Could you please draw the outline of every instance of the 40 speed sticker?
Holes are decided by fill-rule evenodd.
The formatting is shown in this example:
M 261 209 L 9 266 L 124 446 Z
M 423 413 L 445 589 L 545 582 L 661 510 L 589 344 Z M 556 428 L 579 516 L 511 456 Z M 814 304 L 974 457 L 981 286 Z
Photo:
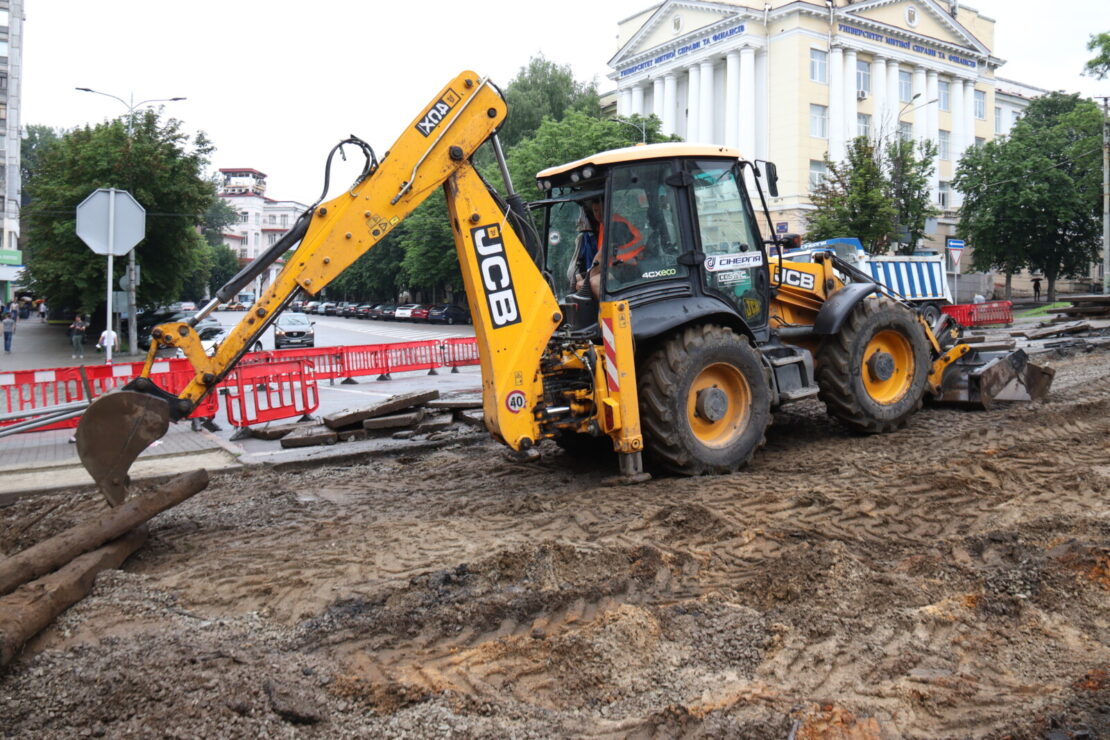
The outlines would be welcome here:
M 523 391 L 516 390 L 511 392 L 506 396 L 505 403 L 507 409 L 514 414 L 518 413 L 524 409 L 526 404 L 526 397 Z

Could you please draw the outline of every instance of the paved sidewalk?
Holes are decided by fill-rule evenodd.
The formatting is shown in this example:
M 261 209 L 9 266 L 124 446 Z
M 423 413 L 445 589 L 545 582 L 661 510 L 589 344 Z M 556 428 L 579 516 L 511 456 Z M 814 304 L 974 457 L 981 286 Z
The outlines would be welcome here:
M 50 323 L 42 323 L 36 316 L 18 322 L 11 353 L 0 353 L 0 372 L 16 370 L 31 370 L 103 364 L 105 360 L 104 354 L 95 349 L 97 337 L 90 331 L 86 338 L 84 359 L 73 359 L 72 346 L 68 337 L 68 327 L 72 319 Z M 112 358 L 121 362 L 135 362 L 144 359 L 145 355 L 121 355 L 114 353 Z

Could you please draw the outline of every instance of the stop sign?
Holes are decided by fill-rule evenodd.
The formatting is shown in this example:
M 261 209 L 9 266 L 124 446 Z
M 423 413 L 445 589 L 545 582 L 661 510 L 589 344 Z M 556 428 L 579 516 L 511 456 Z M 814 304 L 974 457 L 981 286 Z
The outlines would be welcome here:
M 126 191 L 102 188 L 95 191 L 79 204 L 76 210 L 76 233 L 96 254 L 121 256 L 126 254 L 145 237 L 145 209 Z

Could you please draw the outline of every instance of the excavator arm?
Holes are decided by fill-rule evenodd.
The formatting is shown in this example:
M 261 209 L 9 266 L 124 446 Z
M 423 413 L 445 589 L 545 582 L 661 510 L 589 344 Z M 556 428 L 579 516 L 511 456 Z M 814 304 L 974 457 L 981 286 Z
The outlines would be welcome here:
M 188 321 L 157 326 L 142 375 L 119 391 L 100 397 L 84 414 L 76 434 L 79 457 L 111 504 L 118 505 L 127 496 L 127 470 L 141 451 L 167 431 L 169 422 L 184 418 L 223 379 L 299 290 L 315 295 L 391 231 L 439 187 L 447 197 L 458 258 L 476 330 L 483 381 L 485 420 L 491 434 L 517 450 L 538 442 L 540 433 L 530 412 L 542 397 L 542 380 L 536 371 L 545 348 L 562 317 L 549 285 L 510 220 L 509 210 L 490 190 L 470 161 L 481 145 L 492 138 L 496 154 L 504 165 L 495 133 L 506 117 L 506 105 L 496 86 L 467 70 L 452 80 L 406 128 L 380 163 L 371 162 L 361 178 L 342 195 L 308 210 L 287 241 L 300 241 L 282 270 L 211 357 L 207 355 L 193 326 L 216 306 L 222 294 L 233 290 L 287 250 L 270 250 L 217 293 L 217 297 Z M 157 350 L 180 348 L 196 373 L 186 387 L 176 395 L 158 387 L 148 378 Z

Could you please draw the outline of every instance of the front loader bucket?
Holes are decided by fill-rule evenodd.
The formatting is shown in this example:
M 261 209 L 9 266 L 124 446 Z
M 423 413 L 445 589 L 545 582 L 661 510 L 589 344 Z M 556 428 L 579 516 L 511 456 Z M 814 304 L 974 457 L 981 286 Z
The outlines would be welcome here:
M 103 395 L 93 402 L 82 416 L 76 434 L 76 448 L 82 463 L 97 484 L 98 488 L 112 506 L 118 506 L 125 500 L 130 479 L 127 473 L 131 465 L 143 450 L 167 433 L 170 417 L 170 407 L 166 400 L 146 393 L 127 390 L 121 390 Z
M 994 401 L 1031 401 L 1043 399 L 1048 393 L 1055 373 L 1053 369 L 1031 363 L 1024 351 L 1019 349 L 1011 352 L 978 353 L 973 351 L 956 362 L 946 371 L 940 394 L 935 399 L 940 402 L 956 404 L 984 410 L 989 409 Z

